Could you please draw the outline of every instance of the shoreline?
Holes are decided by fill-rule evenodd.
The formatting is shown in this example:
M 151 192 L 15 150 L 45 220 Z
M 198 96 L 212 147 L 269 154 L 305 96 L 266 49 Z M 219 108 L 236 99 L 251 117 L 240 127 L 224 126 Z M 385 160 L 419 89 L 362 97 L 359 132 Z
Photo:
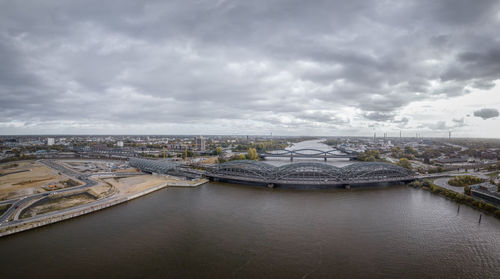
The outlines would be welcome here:
M 417 183 L 413 182 L 406 185 L 414 188 L 421 189 L 445 198 L 445 199 L 456 202 L 458 204 L 463 204 L 468 206 L 481 212 L 492 216 L 500 220 L 500 207 L 493 204 L 483 200 L 479 200 L 471 196 L 459 193 L 434 184 L 434 182 L 427 182 L 425 181 Z
M 0 237 L 6 236 L 25 231 L 47 225 L 63 221 L 69 219 L 74 218 L 94 212 L 110 207 L 135 199 L 170 186 L 173 187 L 197 187 L 208 182 L 208 180 L 201 180 L 194 184 L 184 183 L 177 183 L 167 182 L 142 191 L 127 197 L 109 197 L 99 201 L 62 210 L 60 213 L 56 212 L 49 216 L 40 215 L 29 218 L 25 220 L 0 229 Z

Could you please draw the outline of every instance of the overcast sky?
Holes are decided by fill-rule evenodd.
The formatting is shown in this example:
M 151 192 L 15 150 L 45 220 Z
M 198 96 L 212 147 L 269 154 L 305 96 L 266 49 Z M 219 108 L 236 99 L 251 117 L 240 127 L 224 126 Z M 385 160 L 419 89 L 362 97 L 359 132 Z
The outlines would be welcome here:
M 0 134 L 237 134 L 312 135 L 366 135 L 381 134 L 414 136 L 418 132 L 424 136 L 447 136 L 451 130 L 454 136 L 479 137 L 500 137 L 500 1 L 459 0 L 369 1 L 204 0 L 154 1 L 120 0 L 52 1 L 0 0 Z

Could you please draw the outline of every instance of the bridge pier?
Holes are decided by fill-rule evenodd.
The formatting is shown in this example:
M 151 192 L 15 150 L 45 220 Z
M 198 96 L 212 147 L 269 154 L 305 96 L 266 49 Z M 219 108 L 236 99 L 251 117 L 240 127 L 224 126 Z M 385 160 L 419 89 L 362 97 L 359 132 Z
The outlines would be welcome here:
M 273 183 L 269 183 L 267 186 L 267 187 L 272 189 L 272 187 L 273 189 L 275 185 Z
M 327 157 L 325 155 L 324 160 L 326 163 L 327 161 Z
M 293 162 L 293 156 L 291 156 L 290 159 L 291 162 Z
M 349 184 L 347 184 L 343 187 L 345 187 L 345 189 L 351 189 L 351 185 Z

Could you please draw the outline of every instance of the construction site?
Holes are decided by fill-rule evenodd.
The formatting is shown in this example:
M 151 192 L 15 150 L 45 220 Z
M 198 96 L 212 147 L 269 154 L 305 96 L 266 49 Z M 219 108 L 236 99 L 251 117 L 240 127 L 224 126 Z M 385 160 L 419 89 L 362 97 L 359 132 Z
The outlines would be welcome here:
M 94 160 L 55 160 L 21 161 L 10 163 L 0 164 L 0 236 L 67 219 L 121 203 L 169 186 L 196 187 L 208 181 L 204 179 L 187 180 L 182 178 L 163 174 L 149 174 L 129 165 L 128 161 Z
M 0 167 L 0 200 L 7 200 L 33 194 L 40 193 L 82 185 L 83 183 L 74 177 L 70 177 L 64 174 L 35 161 L 18 161 L 20 162 L 1 164 Z

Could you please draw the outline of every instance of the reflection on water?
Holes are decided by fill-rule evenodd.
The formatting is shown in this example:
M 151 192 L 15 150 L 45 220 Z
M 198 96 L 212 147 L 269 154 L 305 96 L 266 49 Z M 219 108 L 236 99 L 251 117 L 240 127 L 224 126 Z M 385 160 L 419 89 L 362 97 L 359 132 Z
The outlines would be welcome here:
M 41 278 L 86 278 L 91 277 L 114 278 L 325 278 L 458 278 L 497 278 L 500 267 L 500 222 L 492 217 L 483 215 L 482 223 L 478 224 L 479 212 L 464 206 L 458 211 L 455 203 L 424 191 L 402 186 L 378 189 L 321 191 L 296 191 L 211 183 L 198 188 L 168 188 L 130 202 L 86 216 L 0 239 L 0 278 L 32 277 Z

